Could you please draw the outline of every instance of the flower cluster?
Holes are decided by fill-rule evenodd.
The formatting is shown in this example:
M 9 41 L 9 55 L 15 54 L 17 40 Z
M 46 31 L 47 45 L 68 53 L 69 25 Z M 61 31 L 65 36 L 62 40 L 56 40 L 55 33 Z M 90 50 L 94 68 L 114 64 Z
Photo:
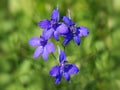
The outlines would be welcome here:
M 55 9 L 54 9 L 52 13 L 51 18 L 50 20 L 46 19 L 43 20 L 38 23 L 39 27 L 43 29 L 43 31 L 42 35 L 39 36 L 41 37 L 33 37 L 29 40 L 29 44 L 34 47 L 37 47 L 35 51 L 33 57 L 35 58 L 39 58 L 37 57 L 42 56 L 47 62 L 48 58 L 48 57 L 50 53 L 54 53 L 55 51 L 55 47 L 53 43 L 48 41 L 51 37 L 55 37 L 53 38 L 57 41 L 59 41 L 59 36 L 65 37 L 64 38 L 63 44 L 64 48 L 72 39 L 77 43 L 75 44 L 80 45 L 80 37 L 85 36 L 87 36 L 89 33 L 88 29 L 86 27 L 82 26 L 76 26 L 76 25 L 69 17 L 65 16 L 62 17 L 62 22 L 58 21 L 60 20 L 60 14 L 58 8 Z M 59 48 L 58 47 L 59 55 L 59 63 L 61 63 L 57 66 L 53 66 L 50 71 L 49 75 L 53 77 L 55 77 L 55 83 L 58 84 L 60 83 L 62 76 L 68 81 L 70 80 L 70 74 L 75 74 L 79 72 L 79 71 L 78 67 L 74 64 L 69 64 L 66 58 L 66 55 L 64 51 Z

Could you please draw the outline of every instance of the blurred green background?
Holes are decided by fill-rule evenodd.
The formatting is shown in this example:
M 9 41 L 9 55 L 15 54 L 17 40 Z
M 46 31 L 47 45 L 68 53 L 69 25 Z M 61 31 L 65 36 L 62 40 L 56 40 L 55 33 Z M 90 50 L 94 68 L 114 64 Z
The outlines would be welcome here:
M 0 0 L 0 90 L 120 90 L 120 0 Z M 59 85 L 55 85 L 54 79 L 48 75 L 51 67 L 58 64 L 57 60 L 55 60 L 53 56 L 49 54 L 49 59 L 46 63 L 41 56 L 39 59 L 33 59 L 33 55 L 35 48 L 30 47 L 28 43 L 29 39 L 33 36 L 38 36 L 42 33 L 42 29 L 38 28 L 38 22 L 46 18 L 50 19 L 51 14 L 52 10 L 56 8 L 58 5 L 61 15 L 68 15 L 67 9 L 70 8 L 71 12 L 72 21 L 77 22 L 77 25 L 82 25 L 88 27 L 91 33 L 86 37 L 81 37 L 81 44 L 82 45 L 78 46 L 72 41 L 67 45 L 66 50 L 67 58 L 70 63 L 74 63 L 79 67 L 80 71 L 78 74 L 71 76 L 71 80 L 68 84 L 63 78 Z M 52 39 L 56 46 L 62 43 L 63 38 L 61 38 L 61 42 L 56 42 Z M 58 56 L 57 49 L 54 56 Z

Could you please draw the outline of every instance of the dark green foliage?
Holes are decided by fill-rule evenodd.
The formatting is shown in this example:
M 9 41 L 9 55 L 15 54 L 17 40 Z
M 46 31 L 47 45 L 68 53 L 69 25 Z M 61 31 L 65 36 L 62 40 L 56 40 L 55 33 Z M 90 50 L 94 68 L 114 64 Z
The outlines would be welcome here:
M 0 90 L 120 90 L 120 1 L 118 0 L 0 0 Z M 81 38 L 81 45 L 78 47 L 75 43 L 71 42 L 67 46 L 65 50 L 67 55 L 67 59 L 68 59 L 70 63 L 74 63 L 80 68 L 80 72 L 76 75 L 71 77 L 71 81 L 68 83 L 63 79 L 59 86 L 54 84 L 54 79 L 49 76 L 48 73 L 51 67 L 58 64 L 57 60 L 51 55 L 49 55 L 49 59 L 46 63 L 42 57 L 35 60 L 32 56 L 35 49 L 28 45 L 28 40 L 33 36 L 38 36 L 43 32 L 38 26 L 38 22 L 45 18 L 49 19 L 52 10 L 58 6 L 61 14 L 62 15 L 68 15 L 67 9 L 70 8 L 71 12 L 72 21 L 77 22 L 77 25 L 82 25 L 88 27 L 90 31 L 90 33 L 87 37 Z M 56 46 L 62 42 L 56 42 L 52 39 Z M 54 55 L 56 56 L 58 55 L 57 50 Z M 62 40 L 64 38 L 59 38 Z

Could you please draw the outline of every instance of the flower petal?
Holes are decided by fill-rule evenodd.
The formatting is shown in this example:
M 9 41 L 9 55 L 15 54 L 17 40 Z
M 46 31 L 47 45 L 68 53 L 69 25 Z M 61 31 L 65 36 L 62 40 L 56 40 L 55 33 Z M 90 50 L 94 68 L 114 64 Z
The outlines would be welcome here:
M 83 26 L 79 26 L 81 27 L 77 27 L 77 31 L 78 29 L 80 33 L 79 34 L 80 38 L 82 36 L 87 36 L 89 34 L 89 30 L 85 27 Z
M 60 63 L 66 62 L 66 55 L 64 51 L 60 50 L 59 59 Z
M 76 45 L 80 45 L 80 40 L 79 36 L 75 35 L 74 37 L 74 41 L 78 44 Z
M 64 46 L 68 44 L 70 40 L 71 41 L 73 37 L 72 35 L 69 35 L 64 39 L 63 44 Z
M 51 53 L 55 51 L 55 48 L 53 43 L 52 42 L 48 42 L 45 47 L 46 47 L 48 53 Z
M 75 74 L 79 72 L 79 71 L 78 67 L 74 64 L 66 64 L 64 71 L 65 72 L 67 72 L 69 74 Z
M 44 29 L 41 35 L 42 36 L 44 37 L 46 32 L 48 31 L 48 29 Z
M 69 26 L 74 25 L 74 24 L 70 18 L 66 16 L 63 16 L 62 20 Z
M 48 29 L 49 28 L 51 24 L 50 20 L 45 19 L 45 20 L 40 21 L 38 25 L 40 26 L 38 27 L 41 27 L 43 29 Z
M 54 37 L 58 42 L 59 39 L 59 35 L 58 31 L 55 31 L 54 33 Z
M 68 33 L 68 28 L 63 22 L 62 24 L 58 26 L 56 30 L 61 34 L 64 34 Z
M 62 74 L 58 74 L 56 77 L 55 82 L 57 84 L 59 84 L 61 80 L 62 76 Z
M 49 60 L 48 59 L 48 53 L 46 47 L 44 47 L 44 50 L 42 55 L 45 61 Z
M 44 34 L 45 39 L 47 40 L 53 36 L 54 30 L 52 27 L 51 29 L 47 30 Z
M 49 73 L 50 76 L 54 76 L 53 77 L 58 75 L 60 70 L 59 66 L 55 66 L 53 67 L 52 67 Z
M 64 46 L 68 44 L 70 40 L 66 38 L 65 40 L 64 38 L 63 44 Z
M 29 40 L 29 44 L 34 47 L 35 46 L 39 46 L 40 44 L 40 38 L 38 37 L 33 37 Z
M 59 21 L 60 16 L 58 8 L 57 8 L 53 10 L 51 17 L 52 20 L 57 22 L 58 21 Z
M 34 58 L 37 58 L 42 55 L 43 51 L 43 47 L 41 46 L 40 46 L 35 50 L 34 54 Z
M 66 73 L 63 73 L 64 78 L 68 81 L 70 80 L 70 75 L 69 74 L 65 72 Z

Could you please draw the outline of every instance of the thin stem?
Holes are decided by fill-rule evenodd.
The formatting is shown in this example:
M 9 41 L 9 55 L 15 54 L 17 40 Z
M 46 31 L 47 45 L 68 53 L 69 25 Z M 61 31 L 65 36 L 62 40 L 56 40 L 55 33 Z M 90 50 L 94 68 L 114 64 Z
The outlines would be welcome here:
M 57 60 L 57 59 L 53 53 L 51 53 L 53 57 Z
M 59 6 L 57 3 L 57 8 L 58 10 Z
M 71 19 L 70 9 L 68 9 L 68 17 Z
M 65 46 L 63 46 L 64 50 L 65 53 Z
M 64 49 L 64 53 L 65 51 L 65 47 L 62 43 L 62 45 Z

